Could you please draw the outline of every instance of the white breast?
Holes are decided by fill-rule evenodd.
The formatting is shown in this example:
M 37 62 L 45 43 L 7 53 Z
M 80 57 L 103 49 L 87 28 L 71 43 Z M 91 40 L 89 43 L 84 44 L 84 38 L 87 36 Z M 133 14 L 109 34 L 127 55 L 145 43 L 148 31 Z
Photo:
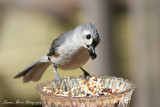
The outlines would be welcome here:
M 89 57 L 88 52 L 86 48 L 82 47 L 76 47 L 75 45 L 71 45 L 69 49 L 68 46 L 63 46 L 63 50 L 60 48 L 58 53 L 61 53 L 57 58 L 55 57 L 52 59 L 51 60 L 55 66 L 56 65 L 59 68 L 65 70 L 71 70 L 76 69 L 82 66 L 89 60 L 90 56 Z

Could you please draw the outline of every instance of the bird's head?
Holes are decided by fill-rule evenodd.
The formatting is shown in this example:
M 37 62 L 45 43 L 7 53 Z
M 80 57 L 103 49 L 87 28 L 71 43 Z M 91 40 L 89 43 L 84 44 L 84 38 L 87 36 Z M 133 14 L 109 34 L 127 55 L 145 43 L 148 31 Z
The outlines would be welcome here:
M 99 35 L 96 28 L 93 24 L 89 23 L 86 25 L 80 26 L 76 28 L 79 32 L 81 34 L 79 40 L 80 38 L 81 44 L 82 42 L 83 47 L 87 49 L 89 54 L 92 59 L 95 59 L 97 56 L 95 52 L 95 47 L 99 44 L 100 40 Z

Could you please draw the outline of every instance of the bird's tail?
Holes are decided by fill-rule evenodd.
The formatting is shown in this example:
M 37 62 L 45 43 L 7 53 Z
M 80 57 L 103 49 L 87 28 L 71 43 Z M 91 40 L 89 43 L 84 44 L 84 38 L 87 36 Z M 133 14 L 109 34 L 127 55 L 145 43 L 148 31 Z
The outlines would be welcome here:
M 31 81 L 38 81 L 42 76 L 42 75 L 47 68 L 48 68 L 51 63 L 50 61 L 49 63 L 48 56 L 44 56 L 39 59 L 35 61 L 24 69 L 24 70 L 17 74 L 14 78 L 19 78 L 23 76 L 23 82 L 25 83 Z

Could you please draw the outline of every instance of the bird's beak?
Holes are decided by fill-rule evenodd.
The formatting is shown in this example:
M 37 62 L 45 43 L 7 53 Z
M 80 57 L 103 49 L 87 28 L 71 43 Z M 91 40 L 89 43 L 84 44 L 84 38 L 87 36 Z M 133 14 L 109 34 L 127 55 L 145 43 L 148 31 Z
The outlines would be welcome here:
M 95 47 L 92 45 L 87 45 L 88 52 L 90 56 L 92 59 L 93 61 L 97 56 L 95 52 Z

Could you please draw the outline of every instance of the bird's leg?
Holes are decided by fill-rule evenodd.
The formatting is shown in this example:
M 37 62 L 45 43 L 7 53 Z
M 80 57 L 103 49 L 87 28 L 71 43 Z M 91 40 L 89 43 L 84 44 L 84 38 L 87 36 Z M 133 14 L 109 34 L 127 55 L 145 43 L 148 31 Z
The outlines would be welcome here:
M 88 77 L 90 77 L 90 74 L 85 70 L 81 67 L 80 68 L 84 73 L 84 78 L 88 80 Z
M 57 72 L 57 68 L 58 67 L 54 66 L 54 72 L 56 80 L 61 83 L 61 79 L 58 73 Z

